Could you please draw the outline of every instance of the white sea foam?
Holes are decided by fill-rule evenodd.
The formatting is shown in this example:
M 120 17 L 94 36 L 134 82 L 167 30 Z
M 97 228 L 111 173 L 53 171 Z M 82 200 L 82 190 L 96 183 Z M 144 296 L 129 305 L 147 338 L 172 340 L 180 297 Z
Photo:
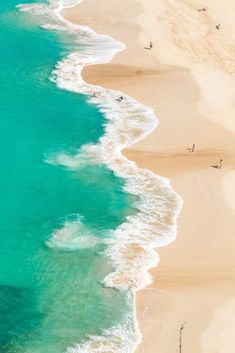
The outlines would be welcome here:
M 46 241 L 46 245 L 51 248 L 56 248 L 65 250 L 74 251 L 80 249 L 90 248 L 95 246 L 99 243 L 99 239 L 93 235 L 92 231 L 88 227 L 83 224 L 81 220 L 77 219 L 73 221 L 65 221 L 63 225 L 51 234 L 50 239 Z
M 139 213 L 129 216 L 105 241 L 107 245 L 106 254 L 112 260 L 115 270 L 104 279 L 104 285 L 127 291 L 131 297 L 133 308 L 132 313 L 128 313 L 122 324 L 103 333 L 103 336 L 89 338 L 86 342 L 68 349 L 68 353 L 132 353 L 140 341 L 141 336 L 136 318 L 135 299 L 135 292 L 151 283 L 149 269 L 157 265 L 159 259 L 155 249 L 174 241 L 176 234 L 176 220 L 181 208 L 182 200 L 173 190 L 168 180 L 159 176 L 148 170 L 138 168 L 134 162 L 130 161 L 121 154 L 122 150 L 142 139 L 157 127 L 158 122 L 152 109 L 144 106 L 132 98 L 120 92 L 110 90 L 97 86 L 90 85 L 83 81 L 81 73 L 84 66 L 109 62 L 116 53 L 125 48 L 123 44 L 106 35 L 99 35 L 87 27 L 74 25 L 64 19 L 60 14 L 61 8 L 70 6 L 81 1 L 63 0 L 65 1 L 53 0 L 49 6 L 31 5 L 22 5 L 20 10 L 40 13 L 44 12 L 52 18 L 49 24 L 42 25 L 45 29 L 69 32 L 75 40 L 79 38 L 78 42 L 83 45 L 81 50 L 70 54 L 57 64 L 51 78 L 60 88 L 87 95 L 90 102 L 96 104 L 105 115 L 108 122 L 105 128 L 105 135 L 101 137 L 97 145 L 84 145 L 75 156 L 64 153 L 48 157 L 47 162 L 61 165 L 73 170 L 81 168 L 84 164 L 95 163 L 106 165 L 118 176 L 125 179 L 125 191 L 138 196 L 139 200 L 136 205 Z M 64 233 L 69 234 L 69 243 L 73 237 L 75 224 L 66 227 L 69 232 L 62 230 L 55 232 L 52 243 L 58 244 L 64 246 Z M 119 100 L 120 96 L 124 98 Z
M 128 319 L 121 325 L 113 328 L 104 332 L 102 336 L 90 336 L 84 343 L 68 348 L 67 353 L 120 353 L 118 352 L 132 353 L 137 347 L 140 342 L 140 336 L 137 336 L 136 333 L 139 328 L 135 325 L 136 321 L 132 319 L 130 324 L 125 324 Z
M 132 353 L 137 347 L 141 340 L 141 333 L 137 334 L 139 331 L 138 327 L 138 323 L 136 319 L 135 292 L 133 289 L 128 292 L 128 300 L 131 304 L 131 308 L 129 312 L 121 324 L 110 329 L 104 331 L 102 336 L 90 336 L 86 341 L 72 347 L 68 349 L 66 353 L 119 353 L 123 352 L 128 353 Z

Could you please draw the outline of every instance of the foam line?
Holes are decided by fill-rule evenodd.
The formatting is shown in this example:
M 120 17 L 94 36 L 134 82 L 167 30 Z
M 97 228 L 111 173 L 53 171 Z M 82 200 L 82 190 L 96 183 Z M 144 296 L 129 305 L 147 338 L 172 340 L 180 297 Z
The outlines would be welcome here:
M 182 206 L 182 200 L 173 190 L 168 179 L 159 176 L 149 170 L 138 168 L 135 163 L 122 155 L 122 150 L 143 139 L 157 127 L 158 121 L 152 109 L 143 105 L 139 102 L 123 93 L 88 84 L 82 79 L 82 71 L 85 66 L 109 62 L 117 52 L 125 49 L 125 45 L 109 36 L 97 34 L 88 27 L 75 25 L 64 19 L 61 14 L 63 8 L 73 6 L 82 1 L 64 0 L 52 0 L 49 5 L 39 4 L 19 5 L 21 10 L 39 14 L 45 14 L 49 22 L 42 27 L 48 30 L 54 30 L 67 32 L 71 34 L 75 41 L 78 36 L 78 43 L 85 45 L 82 49 L 71 53 L 57 64 L 51 79 L 62 89 L 87 95 L 90 102 L 96 104 L 105 115 L 108 123 L 105 128 L 105 133 L 96 145 L 84 145 L 74 157 L 65 153 L 49 158 L 47 162 L 60 164 L 70 169 L 78 169 L 87 163 L 99 163 L 105 165 L 113 171 L 117 176 L 125 179 L 125 191 L 138 196 L 138 201 L 136 205 L 138 213 L 130 216 L 105 240 L 107 247 L 106 254 L 112 260 L 115 270 L 104 279 L 104 285 L 126 291 L 129 297 L 130 305 L 130 311 L 118 327 L 114 327 L 103 333 L 103 336 L 91 336 L 87 341 L 68 349 L 67 353 L 133 353 L 141 339 L 141 335 L 136 317 L 136 292 L 151 283 L 152 279 L 149 270 L 157 265 L 159 259 L 155 249 L 166 245 L 175 239 L 177 229 L 176 220 Z

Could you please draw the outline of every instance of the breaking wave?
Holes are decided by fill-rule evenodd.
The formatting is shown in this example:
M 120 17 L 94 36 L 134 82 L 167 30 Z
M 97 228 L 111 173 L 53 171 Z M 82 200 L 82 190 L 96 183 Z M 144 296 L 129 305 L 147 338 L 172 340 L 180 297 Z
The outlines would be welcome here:
M 62 226 L 55 230 L 48 240 L 46 241 L 46 245 L 51 248 L 56 248 L 65 250 L 74 251 L 79 249 L 83 249 L 90 248 L 96 246 L 100 242 L 98 238 L 94 236 L 91 230 L 87 226 L 83 224 L 81 218 L 80 220 L 78 216 L 77 220 L 71 221 L 68 220 L 64 222 Z
M 88 84 L 82 80 L 82 71 L 84 66 L 109 62 L 117 52 L 125 49 L 124 44 L 106 35 L 101 35 L 96 33 L 88 27 L 74 25 L 63 18 L 60 13 L 63 8 L 73 6 L 80 1 L 59 1 L 53 0 L 49 5 L 39 4 L 30 4 L 18 6 L 23 11 L 45 15 L 48 22 L 41 27 L 45 29 L 69 33 L 83 46 L 81 50 L 70 54 L 57 64 L 51 79 L 62 89 L 87 95 L 89 102 L 98 106 L 101 111 L 105 114 L 107 121 L 104 134 L 96 145 L 83 145 L 75 156 L 64 153 L 48 157 L 47 162 L 62 165 L 71 170 L 76 170 L 87 164 L 103 164 L 112 170 L 117 176 L 125 179 L 125 191 L 138 196 L 138 201 L 136 205 L 139 213 L 127 217 L 125 222 L 111 232 L 110 236 L 103 240 L 106 244 L 106 255 L 112 260 L 115 270 L 104 279 L 104 285 L 127 291 L 131 304 L 131 309 L 123 323 L 103 333 L 103 336 L 93 336 L 83 343 L 67 349 L 67 353 L 101 353 L 105 352 L 114 353 L 132 353 L 140 342 L 141 336 L 136 317 L 135 299 L 137 291 L 150 284 L 152 280 L 149 269 L 157 265 L 159 259 L 155 249 L 173 241 L 176 236 L 176 220 L 182 206 L 182 200 L 173 190 L 168 179 L 161 177 L 146 169 L 139 169 L 135 163 L 122 155 L 122 150 L 141 140 L 157 127 L 158 122 L 152 109 L 143 105 L 134 99 L 123 93 Z M 80 222 L 67 223 L 60 229 L 56 230 L 47 245 L 51 247 L 57 247 L 74 249 L 95 244 L 96 240 Z M 76 236 L 82 232 L 84 236 Z

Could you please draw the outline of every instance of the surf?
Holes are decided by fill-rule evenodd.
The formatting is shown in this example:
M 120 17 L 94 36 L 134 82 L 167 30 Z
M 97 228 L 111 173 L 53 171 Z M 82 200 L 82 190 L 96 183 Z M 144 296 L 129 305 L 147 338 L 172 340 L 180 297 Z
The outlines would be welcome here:
M 85 66 L 109 62 L 117 52 L 125 49 L 125 45 L 108 36 L 98 34 L 88 27 L 74 25 L 63 18 L 60 12 L 66 7 L 74 6 L 77 2 L 65 1 L 53 1 L 48 4 L 34 4 L 20 5 L 18 9 L 38 15 L 45 15 L 46 22 L 41 28 L 68 34 L 76 41 L 83 44 L 82 50 L 74 51 L 57 63 L 50 79 L 61 89 L 85 95 L 89 104 L 96 105 L 104 115 L 107 121 L 103 135 L 96 144 L 86 144 L 82 146 L 74 153 L 63 152 L 47 157 L 47 163 L 57 164 L 71 171 L 78 171 L 86 165 L 103 165 L 107 167 L 118 177 L 124 179 L 124 191 L 136 197 L 135 206 L 137 210 L 136 214 L 127 216 L 125 221 L 115 229 L 107 233 L 102 242 L 106 245 L 105 254 L 112 264 L 113 270 L 103 278 L 103 285 L 124 292 L 128 299 L 128 311 L 119 324 L 104 331 L 100 336 L 89 336 L 88 340 L 68 348 L 67 353 L 102 352 L 106 351 L 113 352 L 133 353 L 142 338 L 136 316 L 136 293 L 151 283 L 152 279 L 149 270 L 157 265 L 159 259 L 156 249 L 166 245 L 175 240 L 177 229 L 176 221 L 182 206 L 182 199 L 172 188 L 169 180 L 159 176 L 149 170 L 138 168 L 136 164 L 123 156 L 122 151 L 144 138 L 157 127 L 158 121 L 152 109 L 143 105 L 139 102 L 123 93 L 88 84 L 82 79 L 82 71 Z M 74 233 L 79 225 L 75 223 L 66 223 L 62 229 L 56 230 L 52 237 L 51 243 L 64 249 L 68 248 L 68 238 L 74 246 Z M 88 241 L 90 236 L 88 232 L 87 237 Z

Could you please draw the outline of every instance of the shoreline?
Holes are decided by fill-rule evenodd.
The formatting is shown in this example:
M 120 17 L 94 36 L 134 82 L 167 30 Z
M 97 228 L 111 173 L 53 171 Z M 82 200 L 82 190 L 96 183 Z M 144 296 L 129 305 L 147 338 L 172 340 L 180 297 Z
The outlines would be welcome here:
M 161 16 L 157 28 L 152 28 L 151 15 L 159 16 L 159 9 L 151 2 L 151 12 L 145 9 L 142 0 L 142 11 L 136 11 L 137 3 L 130 1 L 127 6 L 122 0 L 117 9 L 113 1 L 103 1 L 95 7 L 94 2 L 87 0 L 71 11 L 66 10 L 66 17 L 76 23 L 85 24 L 101 33 L 107 33 L 114 37 L 129 43 L 126 51 L 116 55 L 110 64 L 94 66 L 85 69 L 84 76 L 86 81 L 124 92 L 158 111 L 160 126 L 149 136 L 124 152 L 127 157 L 134 160 L 140 168 L 145 167 L 171 179 L 174 188 L 183 198 L 185 202 L 183 211 L 180 217 L 177 241 L 159 250 L 161 261 L 157 268 L 151 271 L 156 282 L 137 294 L 138 313 L 143 339 L 136 352 L 151 352 L 158 350 L 167 353 L 176 350 L 179 326 L 186 321 L 184 344 L 192 353 L 196 352 L 211 353 L 217 348 L 228 352 L 230 348 L 228 342 L 235 324 L 234 319 L 229 316 L 229 311 L 233 308 L 235 263 L 233 257 L 235 247 L 233 236 L 235 227 L 234 220 L 234 203 L 230 195 L 234 189 L 232 183 L 221 186 L 235 162 L 233 151 L 235 146 L 232 122 L 229 118 L 235 113 L 225 95 L 219 102 L 214 88 L 224 84 L 225 92 L 231 82 L 228 76 L 226 61 L 217 70 L 212 64 L 219 59 L 210 56 L 204 65 L 196 58 L 192 59 L 187 51 L 187 36 L 181 38 L 184 25 L 190 25 L 188 18 L 194 20 L 194 15 L 209 34 L 210 45 L 214 45 L 216 33 L 210 34 L 208 27 L 216 20 L 206 13 L 206 18 L 199 19 L 195 2 L 191 1 L 191 9 L 182 3 L 182 11 L 188 16 L 181 26 L 177 15 L 173 10 L 173 1 L 166 9 L 168 16 L 179 30 L 174 36 L 174 43 L 170 42 L 172 37 L 166 34 L 167 25 Z M 142 53 L 144 44 L 152 38 L 160 45 L 147 61 Z M 222 170 L 215 170 L 210 166 L 216 163 L 222 157 L 226 162 Z M 188 154 L 186 150 L 195 141 L 197 150 L 194 156 Z M 200 45 L 201 57 L 207 53 L 198 38 L 194 46 Z M 216 8 L 211 1 L 206 1 L 206 6 L 215 12 Z M 135 20 L 134 26 L 126 16 L 127 11 Z M 225 121 L 221 117 L 222 106 L 227 114 Z M 226 331 L 220 332 L 225 321 L 229 323 Z M 160 32 L 162 38 L 154 39 Z M 135 57 L 135 64 L 125 64 L 131 62 Z M 224 194 L 224 188 L 228 188 L 226 194 L 226 200 Z M 204 78 L 203 73 L 208 75 L 208 79 Z M 94 18 L 94 8 L 97 14 Z M 115 27 L 116 21 L 120 25 Z M 226 38 L 222 32 L 222 39 Z M 228 0 L 225 5 L 231 4 Z
M 107 160 L 105 151 L 101 147 L 101 153 L 95 151 L 93 158 L 96 158 L 100 154 L 99 160 L 116 174 L 126 180 L 125 191 L 140 197 L 137 208 L 139 211 L 136 216 L 128 216 L 127 221 L 120 225 L 114 233 L 114 239 L 108 242 L 107 254 L 116 266 L 115 271 L 107 276 L 104 280 L 104 285 L 120 289 L 131 288 L 132 306 L 133 313 L 128 313 L 126 320 L 131 323 L 120 323 L 120 328 L 111 328 L 108 334 L 110 336 L 91 337 L 89 341 L 78 349 L 84 349 L 87 344 L 93 350 L 93 345 L 106 343 L 116 351 L 125 351 L 135 352 L 140 343 L 142 335 L 140 331 L 136 313 L 136 293 L 153 281 L 148 271 L 157 265 L 158 259 L 157 248 L 168 244 L 175 240 L 177 227 L 176 221 L 182 206 L 182 200 L 173 190 L 168 179 L 159 176 L 146 169 L 140 169 L 122 154 L 123 147 L 126 143 L 124 139 L 121 145 L 117 145 L 118 151 L 113 150 Z M 134 100 L 122 92 L 112 90 L 108 87 L 108 92 L 112 95 L 123 94 L 125 105 L 128 100 L 131 105 L 139 104 L 138 111 L 129 112 L 131 106 L 128 107 L 128 113 L 131 118 L 127 125 L 132 125 L 131 121 L 135 115 L 139 114 L 136 121 L 126 138 L 127 144 L 131 146 L 149 135 L 156 127 L 156 118 L 151 109 Z M 54 73 L 56 77 L 55 81 L 60 88 L 91 95 L 90 90 L 72 88 L 63 82 L 63 63 L 67 64 L 66 58 L 58 64 Z M 163 196 L 165 204 L 172 204 L 170 209 L 166 209 L 159 214 L 157 203 Z M 103 143 L 109 135 L 107 128 L 104 137 L 100 139 L 98 146 L 102 144 L 106 147 L 114 143 L 113 136 L 107 142 Z M 120 122 L 116 123 L 112 117 L 110 125 L 116 129 L 116 137 L 120 133 L 119 138 L 123 139 L 123 127 L 119 130 L 118 126 Z M 109 114 L 103 109 L 106 104 L 110 107 L 111 101 L 107 103 L 96 103 L 104 113 L 109 122 Z M 129 234 L 132 224 L 138 226 L 134 229 L 137 233 L 133 241 Z M 114 348 L 117 335 L 121 335 L 123 342 L 120 347 Z M 78 60 L 81 75 L 90 64 L 83 64 Z M 137 136 L 135 130 L 143 113 L 145 116 L 145 120 L 137 130 Z M 99 90 L 99 94 L 107 89 L 92 84 L 91 87 Z M 84 86 L 91 86 L 79 76 L 79 82 Z M 151 223 L 157 225 L 159 229 L 150 231 Z M 58 160 L 59 164 L 70 167 L 70 163 Z M 147 234 L 142 233 L 141 227 L 149 227 Z M 88 148 L 85 152 L 88 156 L 94 152 Z M 113 52 L 113 58 L 123 50 Z M 102 65 L 109 62 L 113 60 L 102 60 Z M 120 120 L 120 101 L 117 108 Z M 135 178 L 139 179 L 136 186 L 131 181 L 136 182 Z M 97 100 L 97 92 L 92 100 Z M 125 335 L 121 334 L 124 328 L 126 332 Z M 148 207 L 148 198 L 152 211 Z M 84 157 L 77 155 L 75 159 Z M 138 236 L 137 228 L 141 228 Z M 109 158 L 115 162 L 109 163 Z M 151 193 L 156 188 L 158 192 Z M 136 273 L 132 272 L 136 266 Z M 149 185 L 145 187 L 146 181 Z M 153 181 L 153 186 L 149 187 Z M 155 182 L 158 187 L 154 186 Z M 148 223 L 146 217 L 149 218 Z
M 38 13 L 44 12 L 59 22 L 41 25 L 44 29 L 70 32 L 73 37 L 85 35 L 84 43 L 88 41 L 91 48 L 84 51 L 73 52 L 57 63 L 51 78 L 59 88 L 87 95 L 89 102 L 96 104 L 105 115 L 107 120 L 111 122 L 106 126 L 105 133 L 97 145 L 84 145 L 75 156 L 60 154 L 50 162 L 62 165 L 70 170 L 78 169 L 81 162 L 89 163 L 90 159 L 105 165 L 118 176 L 125 179 L 125 191 L 138 196 L 139 200 L 136 204 L 137 214 L 128 216 L 126 220 L 112 233 L 112 239 L 107 239 L 107 256 L 113 261 L 115 270 L 104 279 L 104 284 L 109 287 L 127 290 L 127 295 L 133 304 L 132 312 L 128 313 L 124 323 L 109 330 L 108 336 L 90 337 L 89 341 L 83 343 L 76 348 L 82 350 L 89 347 L 91 352 L 96 344 L 115 346 L 115 351 L 132 352 L 140 342 L 140 336 L 136 314 L 135 300 L 137 291 L 151 283 L 152 279 L 149 273 L 149 269 L 156 266 L 159 259 L 155 249 L 170 243 L 175 239 L 176 227 L 176 220 L 181 208 L 181 199 L 172 188 L 168 179 L 161 177 L 146 169 L 139 168 L 121 153 L 124 148 L 140 141 L 156 128 L 157 121 L 152 109 L 147 107 L 124 93 L 89 84 L 81 78 L 81 74 L 84 68 L 91 65 L 109 62 L 113 56 L 123 48 L 122 44 L 110 36 L 97 34 L 87 26 L 75 26 L 61 16 L 62 7 L 55 8 L 44 5 L 22 5 L 20 10 Z M 118 335 L 121 335 L 121 342 L 115 342 Z M 123 101 L 119 101 L 120 94 L 123 94 Z M 121 333 L 125 329 L 125 334 Z

